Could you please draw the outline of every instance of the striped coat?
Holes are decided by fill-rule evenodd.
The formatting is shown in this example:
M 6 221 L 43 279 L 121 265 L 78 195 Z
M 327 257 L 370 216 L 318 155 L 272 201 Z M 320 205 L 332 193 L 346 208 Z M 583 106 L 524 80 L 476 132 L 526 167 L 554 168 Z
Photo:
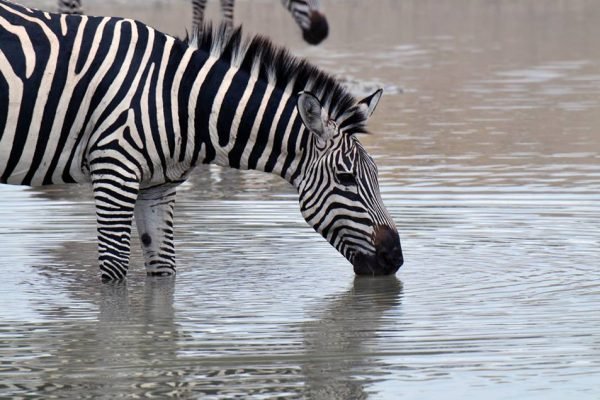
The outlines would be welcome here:
M 135 217 L 149 274 L 172 274 L 175 269 L 173 217 L 176 186 L 187 178 L 197 163 L 211 163 L 241 169 L 255 169 L 280 175 L 298 189 L 301 211 L 306 220 L 352 263 L 357 274 L 387 274 L 395 272 L 403 261 L 398 234 L 380 198 L 375 165 L 354 134 L 366 132 L 365 124 L 380 98 L 381 90 L 358 102 L 330 77 L 304 61 L 295 58 L 262 38 L 243 39 L 239 30 L 205 28 L 185 42 L 163 34 L 139 22 L 118 18 L 57 15 L 29 9 L 0 0 L 0 182 L 34 186 L 60 183 L 91 182 L 96 205 L 100 269 L 104 279 L 120 279 L 126 276 L 129 261 L 131 224 Z

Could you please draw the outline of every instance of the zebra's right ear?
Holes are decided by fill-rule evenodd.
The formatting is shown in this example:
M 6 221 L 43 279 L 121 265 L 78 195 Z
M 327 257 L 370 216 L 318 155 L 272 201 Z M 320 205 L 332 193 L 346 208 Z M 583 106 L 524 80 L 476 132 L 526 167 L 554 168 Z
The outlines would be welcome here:
M 322 139 L 326 139 L 325 124 L 324 124 L 322 107 L 318 98 L 311 93 L 302 91 L 298 94 L 297 105 L 298 110 L 303 123 L 310 131 Z

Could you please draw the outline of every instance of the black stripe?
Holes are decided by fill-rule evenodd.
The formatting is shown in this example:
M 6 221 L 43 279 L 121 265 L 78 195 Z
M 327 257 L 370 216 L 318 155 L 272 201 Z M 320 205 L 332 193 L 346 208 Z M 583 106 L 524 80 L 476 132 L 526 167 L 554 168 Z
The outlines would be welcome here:
M 197 52 L 190 60 L 182 76 L 177 99 L 177 106 L 180 130 L 181 146 L 179 161 L 182 162 L 185 160 L 187 149 L 188 135 L 189 137 L 188 126 L 188 120 L 189 118 L 188 107 L 191 95 L 191 92 L 194 81 L 197 76 L 201 66 L 205 64 L 208 59 L 208 55 Z M 195 145 L 195 149 L 199 149 L 199 145 Z M 197 150 L 194 150 L 194 154 L 197 154 Z
M 278 121 L 275 121 L 276 113 L 283 95 L 283 91 L 276 89 L 271 92 L 270 97 L 267 102 L 262 118 L 254 145 L 248 160 L 248 169 L 256 169 L 258 161 L 269 143 L 271 126 Z M 278 150 L 274 146 L 273 151 Z
M 228 67 L 224 62 L 217 61 L 211 68 L 207 74 L 199 93 L 198 100 L 196 106 L 196 117 L 195 121 L 196 137 L 197 141 L 196 146 L 199 151 L 201 142 L 206 146 L 204 163 L 210 163 L 214 158 L 216 153 L 214 148 L 210 141 L 209 128 L 209 120 L 212 109 L 214 103 L 214 99 L 219 90 Z
M 274 168 L 278 158 L 281 153 L 284 146 L 283 140 L 285 136 L 285 132 L 290 120 L 292 114 L 296 105 L 296 100 L 292 97 L 290 97 L 284 107 L 279 119 L 272 148 L 271 153 L 264 169 L 265 172 L 272 172 Z
M 257 81 L 250 97 L 246 108 L 241 119 L 235 144 L 229 154 L 229 165 L 233 168 L 240 168 L 240 160 L 249 138 L 255 118 L 256 118 L 260 104 L 266 90 L 267 85 L 265 82 Z
M 300 118 L 296 117 L 293 123 L 290 134 L 288 138 L 288 142 L 286 143 L 287 149 L 287 155 L 284 163 L 282 168 L 281 175 L 285 177 L 290 166 L 296 157 L 296 144 L 298 140 L 301 129 L 302 123 Z M 292 101 L 293 103 L 292 107 L 295 107 L 296 100 L 295 97 Z
M 303 150 L 300 161 L 297 168 L 293 173 L 291 177 L 291 182 L 295 182 L 302 172 L 302 166 L 307 163 L 307 159 L 310 155 L 310 151 L 307 147 L 309 142 L 309 134 L 302 134 L 301 139 L 300 148 Z M 306 128 L 301 128 L 304 129 Z
M 321 205 L 315 209 L 316 210 L 305 219 L 312 220 L 322 211 L 324 203 L 327 203 L 327 207 L 324 215 L 328 215 L 334 211 L 341 209 L 359 213 L 364 213 L 364 208 L 351 205 L 359 200 L 358 196 L 354 195 L 355 198 L 349 198 L 343 195 L 339 189 L 335 188 L 332 191 L 327 193 L 326 196 L 328 198 L 335 194 L 346 197 L 351 202 L 350 204 L 342 203 L 336 200 L 337 201 L 330 202 L 326 200 L 319 204 Z
M 177 67 L 183 55 L 184 51 L 176 40 L 170 51 L 169 57 L 167 58 L 163 80 L 163 88 L 162 94 L 163 103 L 164 125 L 166 130 L 166 134 L 169 139 L 170 157 L 171 159 L 173 157 L 176 144 L 175 141 L 175 135 L 173 119 L 179 116 L 172 116 L 172 97 L 171 92 L 174 82 L 174 76 L 177 70 Z
M 161 139 L 160 129 L 158 121 L 158 116 L 156 98 L 156 92 L 158 75 L 160 67 L 156 60 L 159 56 L 156 46 L 152 46 L 154 50 L 139 85 L 138 91 L 135 98 L 132 103 L 140 107 L 135 114 L 136 125 L 142 134 L 142 140 L 147 141 L 152 140 L 157 150 L 157 154 L 148 155 L 147 146 L 145 153 L 147 164 L 152 165 L 151 159 L 160 158 L 160 165 L 166 166 L 166 151 L 173 155 L 174 145 L 174 140 L 172 136 L 167 138 L 168 147 L 164 149 Z M 147 101 L 148 115 L 142 115 L 141 109 L 142 103 Z M 148 92 L 147 99 L 142 99 L 142 93 L 144 90 L 147 83 L 148 85 Z M 145 132 L 143 122 L 144 118 L 149 124 L 150 132 Z M 167 169 L 163 168 L 164 179 L 166 180 Z M 152 76 L 149 75 L 152 69 Z
M 0 93 L 3 93 L 5 95 L 0 96 L 0 116 L 4 116 L 0 120 L 0 140 L 2 139 L 6 125 L 8 112 L 9 100 L 8 92 L 9 88 L 8 83 L 4 76 L 0 74 Z M 2 35 L 0 30 L 0 41 L 3 40 Z
M 222 147 L 227 145 L 230 140 L 231 130 L 231 126 L 240 105 L 240 101 L 248 85 L 251 76 L 246 71 L 237 71 L 234 75 L 230 86 L 225 94 L 219 113 L 217 124 L 217 129 L 219 137 L 219 145 Z
M 351 218 L 347 216 L 341 215 L 337 215 L 333 217 L 329 224 L 321 229 L 320 228 L 322 221 L 320 221 L 314 225 L 314 229 L 318 231 L 320 230 L 322 235 L 327 238 L 330 230 L 338 225 L 348 230 L 354 230 L 349 226 L 342 221 L 348 220 L 356 224 L 367 226 L 367 227 L 371 225 L 371 221 L 367 218 L 359 218 L 355 217 L 355 216 Z M 339 230 L 335 230 L 332 239 L 339 235 Z

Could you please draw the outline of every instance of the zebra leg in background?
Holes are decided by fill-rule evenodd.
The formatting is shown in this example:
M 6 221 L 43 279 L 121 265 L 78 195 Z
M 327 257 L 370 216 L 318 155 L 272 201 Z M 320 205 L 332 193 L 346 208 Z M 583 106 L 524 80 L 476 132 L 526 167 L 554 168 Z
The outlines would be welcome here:
M 223 17 L 225 22 L 230 28 L 233 27 L 234 15 L 234 10 L 235 0 L 222 0 L 220 1 L 221 5 L 221 9 Z
M 81 5 L 81 0 L 59 0 L 58 3 L 58 12 L 60 13 L 73 14 L 79 14 L 79 15 L 83 14 L 82 8 Z
M 193 16 L 192 31 L 201 28 L 203 23 L 204 13 L 206 5 L 206 0 L 192 0 Z
M 99 260 L 102 280 L 120 280 L 126 277 L 129 262 L 130 248 L 131 226 L 134 214 L 134 209 L 139 188 L 138 178 L 132 169 L 126 168 L 117 161 L 120 155 L 113 157 L 110 150 L 92 159 L 90 163 L 92 181 L 96 210 L 98 238 Z
M 172 185 L 165 185 L 146 189 L 140 190 L 135 207 L 135 218 L 144 256 L 146 270 L 148 275 L 171 275 L 175 273 L 175 252 L 173 238 L 173 221 L 176 187 Z

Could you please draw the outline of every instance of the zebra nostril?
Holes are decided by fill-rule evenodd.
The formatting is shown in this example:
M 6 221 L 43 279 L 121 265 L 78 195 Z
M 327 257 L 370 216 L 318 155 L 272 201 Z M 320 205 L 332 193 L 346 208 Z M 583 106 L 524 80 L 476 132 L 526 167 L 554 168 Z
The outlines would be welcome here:
M 375 230 L 375 245 L 377 249 L 376 254 L 378 267 L 382 269 L 386 273 L 393 273 L 397 271 L 403 263 L 403 257 L 398 233 L 392 228 L 385 226 L 381 226 Z
M 383 249 L 377 252 L 377 259 L 379 266 L 385 269 L 394 269 L 394 271 L 402 265 L 403 261 L 402 253 L 400 247 L 396 246 L 390 249 Z
M 402 266 L 404 260 L 403 259 L 402 251 L 400 247 L 401 246 L 395 246 L 392 250 L 390 254 L 389 265 L 397 269 L 401 266 Z

